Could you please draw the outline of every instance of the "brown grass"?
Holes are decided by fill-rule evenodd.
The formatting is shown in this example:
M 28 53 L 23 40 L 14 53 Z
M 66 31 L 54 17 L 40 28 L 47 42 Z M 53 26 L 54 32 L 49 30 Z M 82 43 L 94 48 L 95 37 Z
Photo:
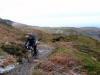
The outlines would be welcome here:
M 13 58 L 13 57 L 9 55 L 8 57 L 7 55 L 0 66 L 4 67 L 14 63 L 15 62 L 16 62 L 15 58 Z
M 41 62 L 38 63 L 38 68 L 43 70 L 43 72 L 47 72 L 50 73 L 54 71 L 63 73 L 64 72 L 68 72 L 73 69 L 73 68 L 79 66 L 77 65 L 82 63 L 81 62 L 78 58 L 74 57 L 70 54 L 65 51 L 61 51 L 56 53 L 51 56 L 50 57 L 47 61 Z M 79 68 L 79 70 L 80 70 L 80 69 Z M 56 74 L 55 73 L 55 75 L 56 75 Z

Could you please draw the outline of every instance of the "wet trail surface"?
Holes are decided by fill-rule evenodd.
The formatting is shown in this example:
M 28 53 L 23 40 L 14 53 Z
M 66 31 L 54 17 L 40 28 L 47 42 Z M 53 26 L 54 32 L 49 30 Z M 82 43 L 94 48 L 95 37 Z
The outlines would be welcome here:
M 4 74 L 7 75 L 32 75 L 32 69 L 34 68 L 35 62 L 34 64 L 35 59 L 33 58 L 32 60 L 34 61 L 31 63 L 26 62 L 17 66 L 17 67 L 9 72 L 10 73 Z M 41 44 L 43 45 L 39 45 L 38 48 L 39 52 L 39 56 L 38 60 L 42 60 L 41 61 L 45 59 L 48 55 L 50 55 L 53 49 L 53 48 L 47 45 Z

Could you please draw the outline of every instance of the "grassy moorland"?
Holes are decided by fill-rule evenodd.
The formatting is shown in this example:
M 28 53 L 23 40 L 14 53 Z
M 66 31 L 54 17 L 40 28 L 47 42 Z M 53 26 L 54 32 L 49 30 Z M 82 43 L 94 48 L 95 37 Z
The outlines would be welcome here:
M 48 27 L 34 27 L 37 29 L 47 33 L 54 34 L 62 34 L 66 35 L 75 34 L 73 35 L 78 34 L 76 35 L 80 34 L 90 37 L 94 38 L 95 39 L 100 40 L 100 28 L 90 27 L 77 28 L 71 27 L 54 27 L 56 28 Z
M 44 72 L 49 73 L 51 72 L 51 68 L 57 71 L 58 71 L 58 68 L 54 69 L 54 65 L 53 64 L 59 65 L 61 69 L 61 65 L 65 68 L 69 68 L 69 64 L 71 69 L 72 66 L 78 67 L 81 69 L 77 71 L 88 73 L 87 75 L 100 75 L 100 42 L 99 42 L 96 40 L 89 37 L 88 37 L 81 35 L 72 35 L 56 34 L 51 34 L 45 33 L 39 30 L 27 28 L 24 30 L 28 30 L 29 31 L 24 31 L 20 28 L 21 29 L 17 28 L 17 29 L 2 22 L 0 22 L 0 39 L 3 39 L 1 40 L 0 41 L 0 56 L 4 56 L 8 54 L 15 55 L 13 56 L 21 57 L 21 58 L 25 56 L 25 53 L 26 51 L 24 47 L 24 43 L 26 39 L 25 36 L 26 34 L 31 32 L 36 36 L 39 41 L 45 43 L 45 44 L 48 43 L 54 46 L 55 48 L 55 49 L 52 53 L 48 58 L 48 59 L 42 62 L 48 65 L 48 64 L 51 66 L 45 66 L 45 68 L 50 68 L 49 71 L 46 70 L 42 67 L 40 67 L 45 65 L 43 64 L 38 66 L 38 68 L 43 69 Z M 66 59 L 69 60 L 67 65 L 63 65 L 62 64 L 62 63 L 64 64 L 66 63 Z M 37 71 L 38 70 L 34 70 L 35 74 Z M 63 55 L 64 57 L 64 58 L 62 57 Z M 68 67 L 64 67 L 66 66 Z M 65 71 L 64 69 L 63 71 Z M 72 58 L 69 58 L 70 57 Z
M 50 56 L 49 58 L 48 56 L 48 59 L 52 57 L 54 53 L 55 54 L 59 53 L 59 51 L 62 52 L 64 51 L 64 52 L 66 51 L 67 52 L 66 54 L 67 56 L 67 53 L 69 54 L 73 57 L 78 58 L 79 61 L 81 61 L 80 67 L 82 70 L 86 70 L 88 74 L 89 75 L 99 75 L 100 73 L 100 69 L 99 71 L 100 67 L 100 42 L 99 42 L 96 40 L 92 38 L 86 36 L 80 35 L 72 35 L 56 34 L 51 34 L 45 33 L 41 31 L 33 29 L 31 29 L 30 32 L 33 32 L 39 41 L 42 42 L 52 44 L 55 48 L 55 49 Z M 38 71 L 34 70 L 35 73 Z M 58 61 L 62 61 L 64 60 L 60 60 Z M 46 61 L 48 61 L 47 59 Z M 55 59 L 54 61 L 56 61 Z
M 88 37 L 80 35 L 76 35 L 64 36 L 61 35 L 61 36 L 54 38 L 53 41 L 56 40 L 55 42 L 56 42 L 55 45 L 57 47 L 55 51 L 54 50 L 53 54 L 58 52 L 61 51 L 67 51 L 68 52 L 79 59 L 80 61 L 81 59 L 82 65 L 81 63 L 82 67 L 80 68 L 87 70 L 88 71 L 88 75 L 99 75 L 100 73 L 100 45 L 99 47 L 100 43 L 99 41 L 98 43 L 98 41 Z M 59 39 L 59 41 L 57 41 L 58 37 Z
M 12 57 L 8 55 L 12 55 L 13 58 L 13 55 L 16 56 L 14 55 L 18 56 L 22 56 L 22 55 L 24 48 L 22 47 L 23 45 L 20 47 L 17 45 L 22 44 L 24 43 L 20 40 L 17 39 L 20 39 L 23 35 L 24 37 L 24 32 L 21 31 L 13 27 L 12 25 L 8 24 L 5 22 L 1 20 L 0 21 L 0 55 L 1 59 L 3 57 L 5 60 L 7 58 L 8 59 L 7 56 L 10 57 Z M 8 60 L 7 61 L 4 62 L 8 64 L 9 63 Z
M 72 60 L 74 61 L 76 57 L 78 60 L 78 61 L 82 62 L 76 66 L 79 66 L 81 70 L 86 70 L 84 71 L 88 74 L 86 75 L 99 75 L 100 73 L 100 42 L 99 42 L 96 40 L 92 39 L 92 38 L 80 35 L 71 35 L 65 36 L 67 35 L 62 35 L 52 34 L 51 37 L 45 37 L 40 39 L 46 39 L 44 38 L 49 39 L 44 41 L 45 42 L 51 42 L 51 45 L 52 43 L 54 47 L 55 45 L 55 49 L 52 53 L 48 58 L 49 59 L 42 63 L 49 62 L 49 61 L 54 64 L 55 63 L 56 65 L 60 63 L 61 60 L 64 65 L 63 61 L 64 63 L 65 59 L 62 59 L 62 58 L 59 54 L 59 53 L 63 53 L 63 57 L 65 52 L 66 52 L 65 57 L 67 57 L 66 59 L 68 59 L 67 54 L 68 55 L 71 55 L 69 56 L 73 58 Z M 48 72 L 43 68 L 42 68 L 44 71 L 45 73 L 45 71 Z M 52 60 L 48 60 L 51 59 L 51 58 L 53 57 L 53 59 Z M 38 67 L 41 68 L 41 65 Z M 77 63 L 78 62 L 74 63 L 77 64 Z M 50 72 L 49 70 L 48 73 Z M 58 57 L 57 55 L 58 53 Z

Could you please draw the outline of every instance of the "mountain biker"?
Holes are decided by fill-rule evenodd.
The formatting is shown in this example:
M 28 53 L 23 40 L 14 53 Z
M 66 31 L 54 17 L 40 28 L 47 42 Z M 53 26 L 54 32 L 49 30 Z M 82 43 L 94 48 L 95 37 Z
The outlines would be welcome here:
M 33 47 L 34 50 L 31 52 L 34 52 L 33 56 L 37 56 L 37 49 L 36 38 L 33 34 L 29 34 L 27 39 L 25 43 L 25 47 L 28 48 L 29 46 Z

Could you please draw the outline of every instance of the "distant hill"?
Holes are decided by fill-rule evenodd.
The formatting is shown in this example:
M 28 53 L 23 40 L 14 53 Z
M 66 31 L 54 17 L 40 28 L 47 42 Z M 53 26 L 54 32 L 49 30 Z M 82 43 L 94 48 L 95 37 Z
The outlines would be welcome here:
M 12 25 L 13 23 L 13 21 L 5 19 L 0 18 L 0 21 L 9 25 Z
M 23 32 L 17 29 L 12 26 L 13 22 L 14 21 L 6 20 L 0 18 L 0 43 L 6 42 L 10 42 L 17 41 L 15 40 L 21 36 L 21 34 L 23 34 Z M 18 37 L 18 35 L 19 35 L 19 36 Z
M 25 32 L 30 32 L 30 28 L 31 30 L 34 29 L 39 30 L 44 32 L 52 34 L 52 33 L 55 34 L 64 34 L 69 35 L 70 34 L 79 35 L 83 35 L 94 38 L 94 39 L 99 40 L 100 40 L 100 28 L 94 27 L 83 27 L 79 28 L 71 27 L 41 27 L 35 26 L 31 26 L 24 24 L 15 22 L 10 20 L 5 19 L 1 19 L 0 17 L 0 22 L 1 22 L 9 26 L 14 26 L 15 28 L 23 30 Z
M 0 21 L 5 23 L 6 24 L 14 26 L 26 26 L 28 25 L 16 22 L 6 19 L 4 19 L 0 18 Z
M 89 29 L 100 29 L 97 27 L 82 27 L 80 28 Z
M 79 35 L 83 35 L 94 38 L 95 39 L 100 40 L 100 29 L 99 28 L 91 27 L 75 28 L 73 27 L 60 27 L 62 28 L 59 27 L 55 28 L 57 27 L 54 28 L 50 27 L 52 28 L 48 27 L 35 27 L 35 29 L 41 30 L 41 31 L 52 34 L 52 33 L 55 34 L 66 34 L 67 35 L 72 34 Z

